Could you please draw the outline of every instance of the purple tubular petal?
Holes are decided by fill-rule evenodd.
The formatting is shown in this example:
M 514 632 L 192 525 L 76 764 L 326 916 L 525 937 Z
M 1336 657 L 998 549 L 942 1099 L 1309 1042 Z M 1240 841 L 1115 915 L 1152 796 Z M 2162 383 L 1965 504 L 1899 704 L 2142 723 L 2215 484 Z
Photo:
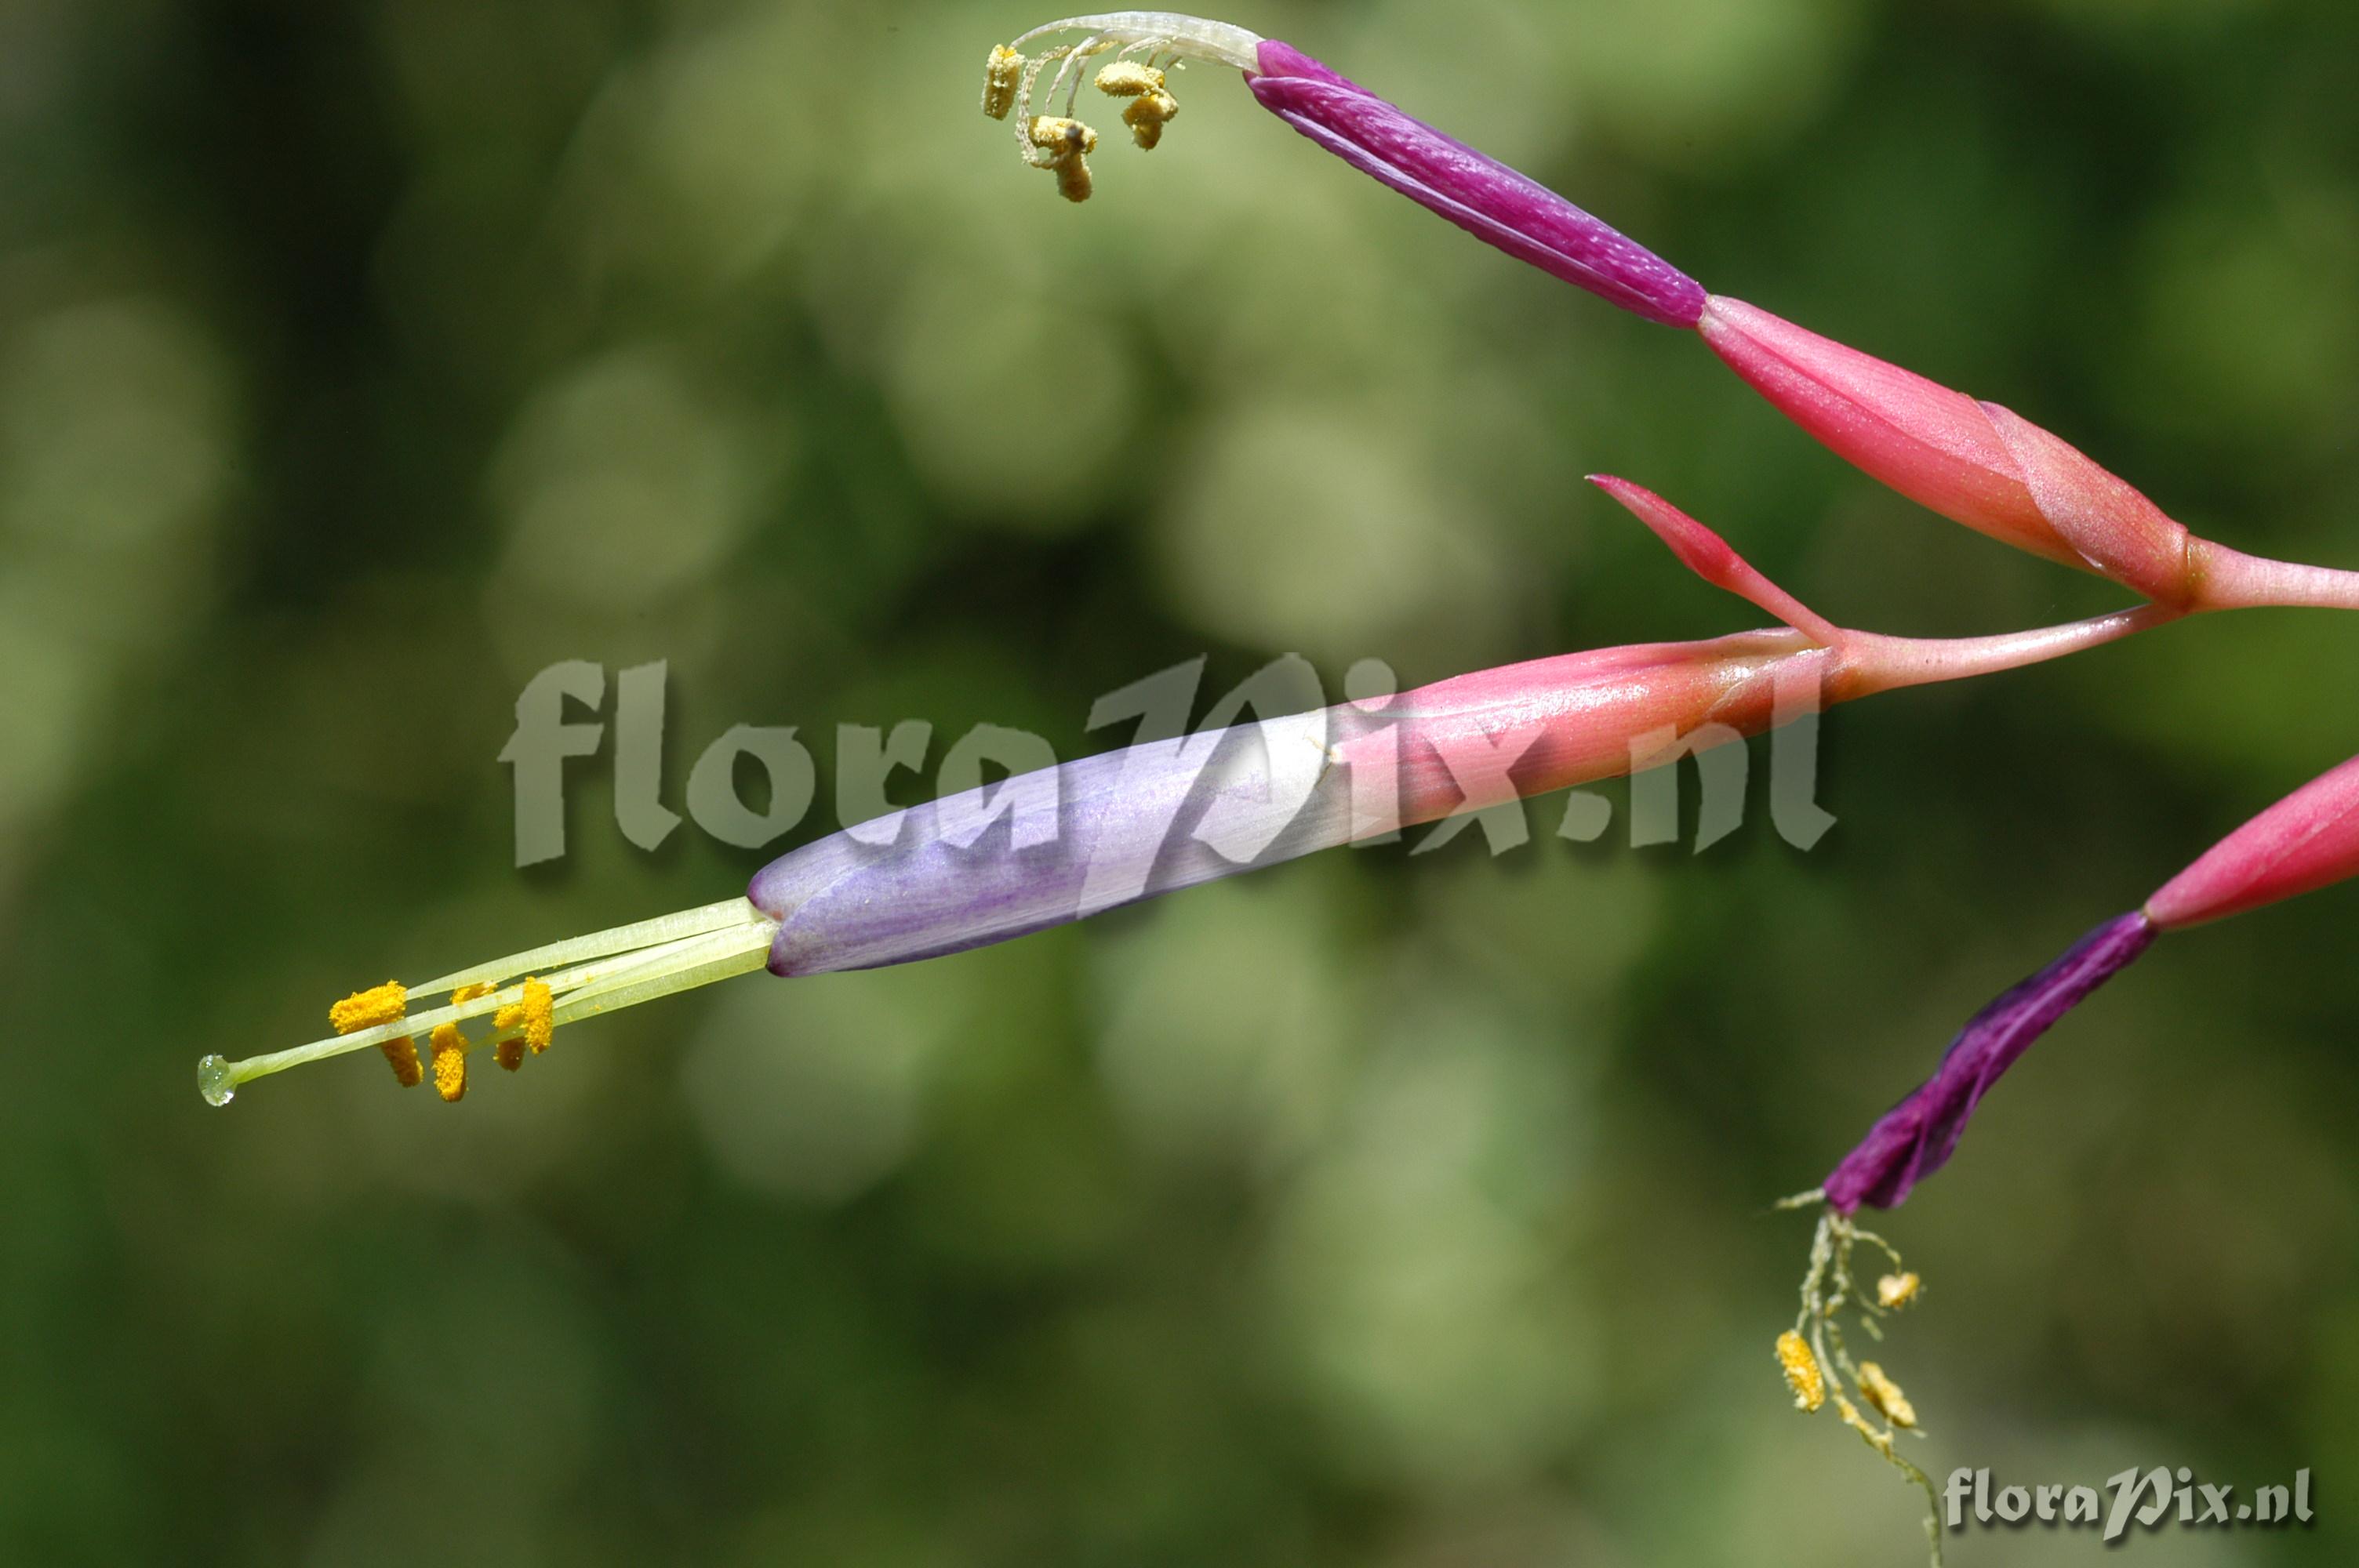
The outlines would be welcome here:
M 1864 1204 L 1889 1209 L 1904 1201 L 1917 1183 L 1947 1162 L 1982 1097 L 2032 1043 L 2093 990 L 2142 955 L 2159 931 L 2140 911 L 2108 921 L 2083 936 L 2059 958 L 1985 1007 L 1958 1033 L 1933 1076 L 1887 1112 L 1823 1183 L 1827 1204 L 1847 1216 Z
M 1356 717 L 1342 708 L 1126 747 L 907 808 L 891 845 L 870 845 L 847 829 L 786 854 L 755 874 L 747 899 L 782 924 L 771 948 L 771 972 L 784 977 L 879 967 L 952 953 L 1077 920 L 1123 903 L 1257 868 L 1348 841 L 1352 814 L 1345 771 L 1322 767 L 1323 740 Z M 1054 839 L 1018 846 L 1016 818 L 1003 818 L 976 835 L 957 826 L 976 823 L 1003 791 L 1025 792 L 1053 803 Z
M 1701 285 L 1658 256 L 1528 178 L 1430 127 L 1283 42 L 1265 40 L 1257 52 L 1262 74 L 1248 76 L 1248 85 L 1261 103 L 1330 152 L 1500 250 L 1647 319 L 1676 327 L 1695 328 L 1708 298 Z

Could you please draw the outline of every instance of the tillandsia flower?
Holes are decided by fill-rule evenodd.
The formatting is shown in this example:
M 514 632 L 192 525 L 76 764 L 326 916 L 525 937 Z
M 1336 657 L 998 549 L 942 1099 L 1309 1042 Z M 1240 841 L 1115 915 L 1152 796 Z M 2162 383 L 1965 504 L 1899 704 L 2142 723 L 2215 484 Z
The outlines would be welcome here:
M 997 118 L 1020 103 L 1019 143 L 1028 162 L 1057 170 L 1068 195 L 1079 200 L 1090 189 L 1085 168 L 1071 176 L 1095 135 L 1071 119 L 1083 62 L 1109 50 L 1118 55 L 1098 81 L 1140 81 L 1129 58 L 1216 63 L 1239 69 L 1256 100 L 1313 142 L 1498 249 L 1652 321 L 1696 330 L 1713 351 L 1767 400 L 1838 455 L 1933 512 L 2041 557 L 2115 580 L 2151 600 L 2190 611 L 2278 604 L 2359 608 L 2359 574 L 2254 557 L 2193 535 L 2140 492 L 2062 439 L 1996 404 L 1984 403 L 1730 297 L 1712 295 L 1686 273 L 1536 181 L 1442 134 L 1288 44 L 1203 19 L 1153 11 L 1065 18 L 992 51 L 984 108 Z M 1031 118 L 1034 79 L 1051 61 L 1060 66 L 1050 94 L 1066 91 L 1064 117 Z M 1054 34 L 1084 35 L 1027 59 L 1019 48 Z
M 1694 328 L 1706 304 L 1703 287 L 1674 266 L 1529 178 L 1426 125 L 1290 46 L 1227 24 L 1169 13 L 1128 12 L 1072 17 L 1048 24 L 993 50 L 987 61 L 984 110 L 995 119 L 1017 110 L 1020 146 L 1027 162 L 1049 168 L 1036 126 L 1061 127 L 1075 114 L 1082 68 L 1090 59 L 1112 51 L 1117 58 L 1095 79 L 1102 92 L 1135 99 L 1125 116 L 1143 148 L 1157 145 L 1132 116 L 1152 112 L 1158 130 L 1177 110 L 1154 63 L 1219 63 L 1243 71 L 1257 101 L 1318 145 L 1495 247 L 1641 316 L 1669 325 Z M 1065 92 L 1063 118 L 1034 119 L 1030 109 L 1037 78 L 1050 62 L 1059 66 L 1048 99 Z M 1051 47 L 1028 59 L 1020 51 L 1039 38 L 1076 31 L 1085 36 L 1077 43 Z
M 245 1082 L 299 1065 L 374 1046 L 384 1049 L 404 1086 L 422 1080 L 413 1040 L 429 1036 L 436 1087 L 447 1100 L 464 1093 L 467 1054 L 488 1044 L 511 1071 L 567 1023 L 760 968 L 789 977 L 898 964 L 1012 938 L 1125 903 L 1355 840 L 1644 768 L 1690 749 L 1758 733 L 1834 703 L 1886 690 L 2010 669 L 2110 642 L 2171 617 L 2155 605 L 2016 634 L 1954 640 L 1907 639 L 1837 628 L 1765 579 L 1712 532 L 1642 487 L 1603 476 L 1595 481 L 1647 524 L 1697 574 L 1780 618 L 1784 626 L 1710 639 L 1580 652 L 1447 679 L 1381 703 L 1337 707 L 1143 743 L 965 791 L 901 812 L 885 834 L 863 824 L 789 852 L 756 873 L 745 897 L 515 954 L 408 986 L 386 981 L 334 1005 L 328 1039 L 234 1063 L 212 1055 L 201 1065 L 201 1087 L 216 1105 Z M 413 999 L 448 996 L 442 1005 L 411 1015 Z
M 1886 1114 L 1825 1180 L 1822 1196 L 1834 1212 L 1848 1216 L 1864 1205 L 1892 1208 L 1951 1156 L 1970 1118 L 1997 1078 L 2071 1009 L 2142 955 L 2161 934 L 2226 917 L 2359 876 L 2359 759 L 2354 757 L 2255 816 L 2155 892 L 2143 906 L 2101 924 L 2047 967 L 1999 997 L 1967 1023 L 1950 1045 L 1934 1075 Z

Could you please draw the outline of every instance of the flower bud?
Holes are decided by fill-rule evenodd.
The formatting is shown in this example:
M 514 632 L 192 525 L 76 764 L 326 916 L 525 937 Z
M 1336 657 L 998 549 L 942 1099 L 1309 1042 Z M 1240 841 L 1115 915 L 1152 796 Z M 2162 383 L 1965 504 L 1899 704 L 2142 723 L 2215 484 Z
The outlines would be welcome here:
M 2136 490 L 2056 436 L 1995 404 L 1984 403 L 1734 299 L 1714 296 L 1704 306 L 1698 328 L 1709 346 L 1766 398 L 1832 451 L 1899 492 L 1944 516 L 2029 552 L 2118 581 L 2158 604 L 2190 609 L 2200 594 L 2200 579 L 2191 563 L 2192 536 Z

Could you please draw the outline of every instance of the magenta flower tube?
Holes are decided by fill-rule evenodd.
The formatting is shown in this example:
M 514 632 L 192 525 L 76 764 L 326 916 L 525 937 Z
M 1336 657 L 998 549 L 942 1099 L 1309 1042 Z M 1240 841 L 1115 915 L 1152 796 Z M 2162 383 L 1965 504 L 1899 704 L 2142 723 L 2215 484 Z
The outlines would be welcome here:
M 1700 284 L 1652 252 L 1536 181 L 1436 130 L 1282 41 L 1266 40 L 1257 49 L 1258 71 L 1247 77 L 1256 99 L 1315 144 L 1504 252 L 1650 320 L 1684 329 L 1697 326 L 1707 297 Z

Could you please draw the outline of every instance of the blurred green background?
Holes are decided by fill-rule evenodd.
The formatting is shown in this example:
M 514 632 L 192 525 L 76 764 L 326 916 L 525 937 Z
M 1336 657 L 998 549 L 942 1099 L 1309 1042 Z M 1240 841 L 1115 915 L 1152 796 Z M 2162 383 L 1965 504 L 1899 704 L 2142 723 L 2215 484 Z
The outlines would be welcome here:
M 1813 1564 L 1919 1562 L 1917 1499 L 1833 1423 L 1789 1410 L 1768 1350 L 1792 1309 L 1808 1225 L 1764 1206 L 1814 1181 L 1982 1001 L 2353 745 L 2359 628 L 2321 611 L 2221 616 L 2049 667 L 1847 708 L 1829 719 L 1823 797 L 1841 825 L 1807 856 L 1753 819 L 1708 854 L 1552 838 L 1514 855 L 1339 852 L 997 948 L 878 973 L 732 986 L 564 1032 L 551 1054 L 447 1108 L 356 1057 L 201 1104 L 192 1065 L 308 1039 L 350 989 L 729 894 L 761 860 L 683 829 L 651 855 L 614 831 L 607 765 L 576 763 L 572 854 L 516 871 L 503 746 L 524 681 L 556 659 L 670 663 L 670 803 L 702 744 L 734 722 L 802 725 L 828 774 L 837 723 L 1006 723 L 1082 753 L 1092 698 L 1199 652 L 1223 688 L 1279 653 L 1387 660 L 1412 680 L 1568 648 L 1750 625 L 1579 479 L 1603 468 L 1660 488 L 1836 620 L 1926 635 L 1997 631 L 2097 611 L 2119 594 L 1915 513 L 1796 433 L 1695 345 L 1516 265 L 1317 153 L 1215 70 L 1180 78 L 1183 114 L 1151 157 L 1109 135 L 1093 203 L 1071 209 L 974 110 L 984 53 L 1046 14 L 883 0 L 6 0 L 0 19 L 0 1559 L 10 1563 Z M 1260 4 L 1235 13 L 1559 187 L 1723 289 L 2020 410 L 2083 444 L 2200 530 L 2245 549 L 2359 565 L 2359 14 L 2344 0 L 1464 0 L 1452 5 Z M 1930 1285 L 1886 1357 L 1936 1433 L 1920 1460 L 2067 1483 L 2164 1463 L 2245 1487 L 2313 1468 L 2321 1518 L 2310 1533 L 2163 1531 L 2132 1549 L 2158 1564 L 2348 1560 L 2359 1537 L 2359 1145 L 2350 1059 L 2359 902 L 2345 890 L 2169 943 L 2044 1044 L 1890 1230 Z M 1956 1538 L 1958 1564 L 2093 1561 L 2091 1535 Z

